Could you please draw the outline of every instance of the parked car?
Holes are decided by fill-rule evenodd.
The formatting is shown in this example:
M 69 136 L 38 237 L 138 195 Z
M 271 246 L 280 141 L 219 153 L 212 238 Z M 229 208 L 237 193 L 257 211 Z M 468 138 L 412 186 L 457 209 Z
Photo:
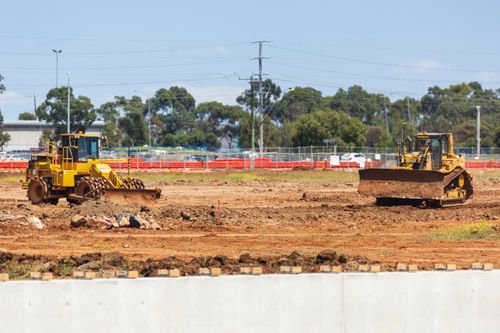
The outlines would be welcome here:
M 346 153 L 341 156 L 341 162 L 350 162 L 363 163 L 370 162 L 373 160 L 360 153 Z

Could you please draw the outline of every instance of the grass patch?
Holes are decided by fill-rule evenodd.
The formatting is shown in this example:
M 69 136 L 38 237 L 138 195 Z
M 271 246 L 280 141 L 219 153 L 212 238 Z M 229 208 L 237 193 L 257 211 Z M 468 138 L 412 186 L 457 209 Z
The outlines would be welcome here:
M 25 173 L 23 172 L 0 172 L 0 183 L 20 183 L 20 179 L 24 181 Z
M 500 171 L 489 171 L 491 170 L 485 171 L 478 171 L 474 170 L 471 172 L 474 178 L 483 179 L 500 179 Z
M 149 182 L 158 181 L 226 181 L 230 182 L 237 181 L 288 181 L 292 182 L 297 181 L 356 181 L 358 178 L 358 172 L 353 172 L 326 170 L 273 170 L 256 170 L 254 171 L 237 171 L 193 172 L 169 172 L 147 173 L 138 172 L 133 174 L 133 177 L 137 177 Z
M 495 230 L 496 225 L 491 223 L 485 222 L 476 222 L 478 223 L 467 224 L 462 226 L 454 227 L 450 227 L 440 228 L 436 230 L 432 231 L 427 234 L 427 238 L 431 240 L 450 240 L 454 241 L 465 240 L 496 240 L 500 239 L 500 233 Z
M 4 264 L 2 268 L 2 272 L 10 274 L 9 275 L 10 279 L 14 280 L 21 279 L 26 279 L 30 278 L 30 272 L 35 271 L 36 269 L 35 265 L 29 264 L 21 264 L 17 262 L 8 262 Z

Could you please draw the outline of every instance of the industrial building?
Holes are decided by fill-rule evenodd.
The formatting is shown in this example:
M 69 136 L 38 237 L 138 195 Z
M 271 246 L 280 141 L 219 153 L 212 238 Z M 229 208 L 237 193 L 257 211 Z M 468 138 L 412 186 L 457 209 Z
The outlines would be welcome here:
M 3 125 L 3 131 L 10 135 L 10 139 L 4 147 L 3 151 L 24 150 L 29 150 L 30 148 L 39 147 L 40 139 L 44 129 L 54 129 L 53 124 L 32 120 L 19 120 L 17 121 L 5 121 Z M 87 133 L 101 133 L 105 123 L 101 121 L 96 121 L 87 129 Z

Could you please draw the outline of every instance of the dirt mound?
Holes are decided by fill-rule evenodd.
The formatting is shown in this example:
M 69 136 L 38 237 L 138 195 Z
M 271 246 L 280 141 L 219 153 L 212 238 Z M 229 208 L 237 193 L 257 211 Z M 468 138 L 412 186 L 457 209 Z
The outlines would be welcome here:
M 339 254 L 332 250 L 325 250 L 314 256 L 303 255 L 296 251 L 287 255 L 273 256 L 263 256 L 253 257 L 248 253 L 244 253 L 238 258 L 229 258 L 223 255 L 195 257 L 190 260 L 183 260 L 175 256 L 170 256 L 162 259 L 132 260 L 127 259 L 123 254 L 114 252 L 110 253 L 90 253 L 79 256 L 72 256 L 59 258 L 54 256 L 28 255 L 18 255 L 7 252 L 0 252 L 0 272 L 8 272 L 12 279 L 23 279 L 28 278 L 31 271 L 51 272 L 58 277 L 71 277 L 73 270 L 98 272 L 98 276 L 112 276 L 112 271 L 121 270 L 138 270 L 141 276 L 155 276 L 158 269 L 171 269 L 176 268 L 180 270 L 182 275 L 197 275 L 199 267 L 218 267 L 222 269 L 223 274 L 239 274 L 241 267 L 253 267 L 258 266 L 263 268 L 264 273 L 279 273 L 281 266 L 302 266 L 304 272 L 319 272 L 319 264 L 342 265 L 345 271 L 356 270 L 359 264 L 374 263 L 363 257 L 356 255 Z

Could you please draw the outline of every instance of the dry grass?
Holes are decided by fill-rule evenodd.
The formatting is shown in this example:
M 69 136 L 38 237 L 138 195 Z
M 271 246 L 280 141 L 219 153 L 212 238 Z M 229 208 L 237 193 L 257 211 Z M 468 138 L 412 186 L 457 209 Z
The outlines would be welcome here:
M 433 240 L 448 240 L 452 241 L 469 240 L 496 240 L 500 239 L 500 234 L 497 230 L 497 225 L 492 223 L 486 222 L 476 222 L 478 223 L 467 224 L 462 226 L 441 228 L 430 232 L 427 234 L 427 238 Z

